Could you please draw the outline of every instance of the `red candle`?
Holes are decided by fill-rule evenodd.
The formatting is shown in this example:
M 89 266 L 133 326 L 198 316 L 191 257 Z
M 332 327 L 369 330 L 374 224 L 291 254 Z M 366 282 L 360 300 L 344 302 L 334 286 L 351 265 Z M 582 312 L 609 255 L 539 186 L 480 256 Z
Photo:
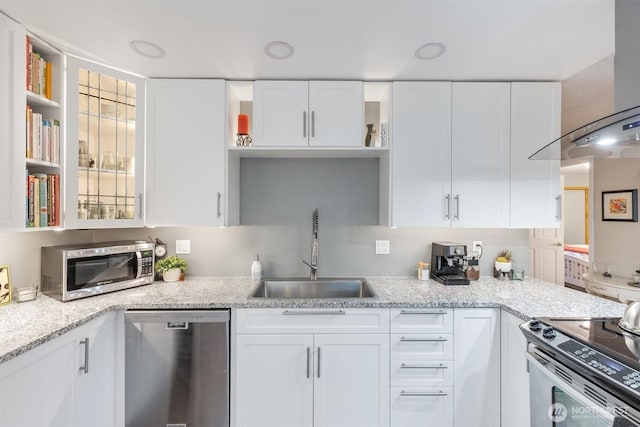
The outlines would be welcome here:
M 241 135 L 248 135 L 249 133 L 248 131 L 249 125 L 248 121 L 249 119 L 248 115 L 243 114 L 239 114 L 238 116 L 238 120 L 237 133 Z

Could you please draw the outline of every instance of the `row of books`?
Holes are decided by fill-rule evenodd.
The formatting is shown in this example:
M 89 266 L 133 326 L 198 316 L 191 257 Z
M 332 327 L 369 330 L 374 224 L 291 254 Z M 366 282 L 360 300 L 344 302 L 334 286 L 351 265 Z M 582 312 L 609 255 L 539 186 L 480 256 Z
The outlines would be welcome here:
M 40 160 L 53 163 L 60 163 L 60 121 L 43 118 L 42 114 L 33 111 L 31 107 L 27 104 L 26 111 L 26 156 L 30 159 Z
M 33 50 L 33 48 L 30 37 L 26 36 L 26 89 L 32 92 L 45 97 L 51 99 L 51 80 L 52 67 L 50 62 L 45 61 L 41 54 Z
M 37 227 L 60 226 L 60 176 L 56 174 L 49 174 L 37 173 L 29 174 L 27 170 L 27 199 L 26 203 L 27 215 L 27 227 Z

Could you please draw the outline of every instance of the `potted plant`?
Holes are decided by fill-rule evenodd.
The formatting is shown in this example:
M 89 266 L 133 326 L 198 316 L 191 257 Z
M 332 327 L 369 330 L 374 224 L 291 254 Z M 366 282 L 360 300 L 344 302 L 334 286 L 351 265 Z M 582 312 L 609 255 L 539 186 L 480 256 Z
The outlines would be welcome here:
M 186 271 L 188 265 L 186 260 L 175 255 L 173 255 L 166 258 L 157 261 L 155 265 L 155 270 L 162 273 L 164 282 L 174 282 L 179 280 L 182 273 Z
M 499 272 L 510 272 L 512 268 L 512 252 L 509 250 L 503 250 L 498 253 L 496 258 L 495 265 L 495 269 Z

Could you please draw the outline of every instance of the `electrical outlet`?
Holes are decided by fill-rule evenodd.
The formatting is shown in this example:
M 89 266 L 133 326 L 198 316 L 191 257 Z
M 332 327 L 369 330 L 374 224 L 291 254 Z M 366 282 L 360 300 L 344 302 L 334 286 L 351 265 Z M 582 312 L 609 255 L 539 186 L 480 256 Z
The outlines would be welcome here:
M 378 255 L 386 254 L 390 254 L 390 241 L 388 240 L 376 240 L 375 243 L 375 254 Z
M 473 241 L 472 246 L 472 251 L 477 253 L 480 254 L 482 253 L 483 242 L 481 241 Z
M 190 254 L 190 240 L 176 240 L 176 254 Z

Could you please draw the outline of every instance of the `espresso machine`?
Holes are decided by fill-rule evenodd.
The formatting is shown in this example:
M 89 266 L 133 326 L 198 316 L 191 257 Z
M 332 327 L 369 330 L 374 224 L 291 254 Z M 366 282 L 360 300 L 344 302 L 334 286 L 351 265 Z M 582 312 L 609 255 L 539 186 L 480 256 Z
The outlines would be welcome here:
M 469 279 L 466 277 L 464 269 L 465 258 L 467 251 L 465 245 L 451 242 L 432 242 L 431 267 L 431 278 L 445 285 L 469 285 Z

